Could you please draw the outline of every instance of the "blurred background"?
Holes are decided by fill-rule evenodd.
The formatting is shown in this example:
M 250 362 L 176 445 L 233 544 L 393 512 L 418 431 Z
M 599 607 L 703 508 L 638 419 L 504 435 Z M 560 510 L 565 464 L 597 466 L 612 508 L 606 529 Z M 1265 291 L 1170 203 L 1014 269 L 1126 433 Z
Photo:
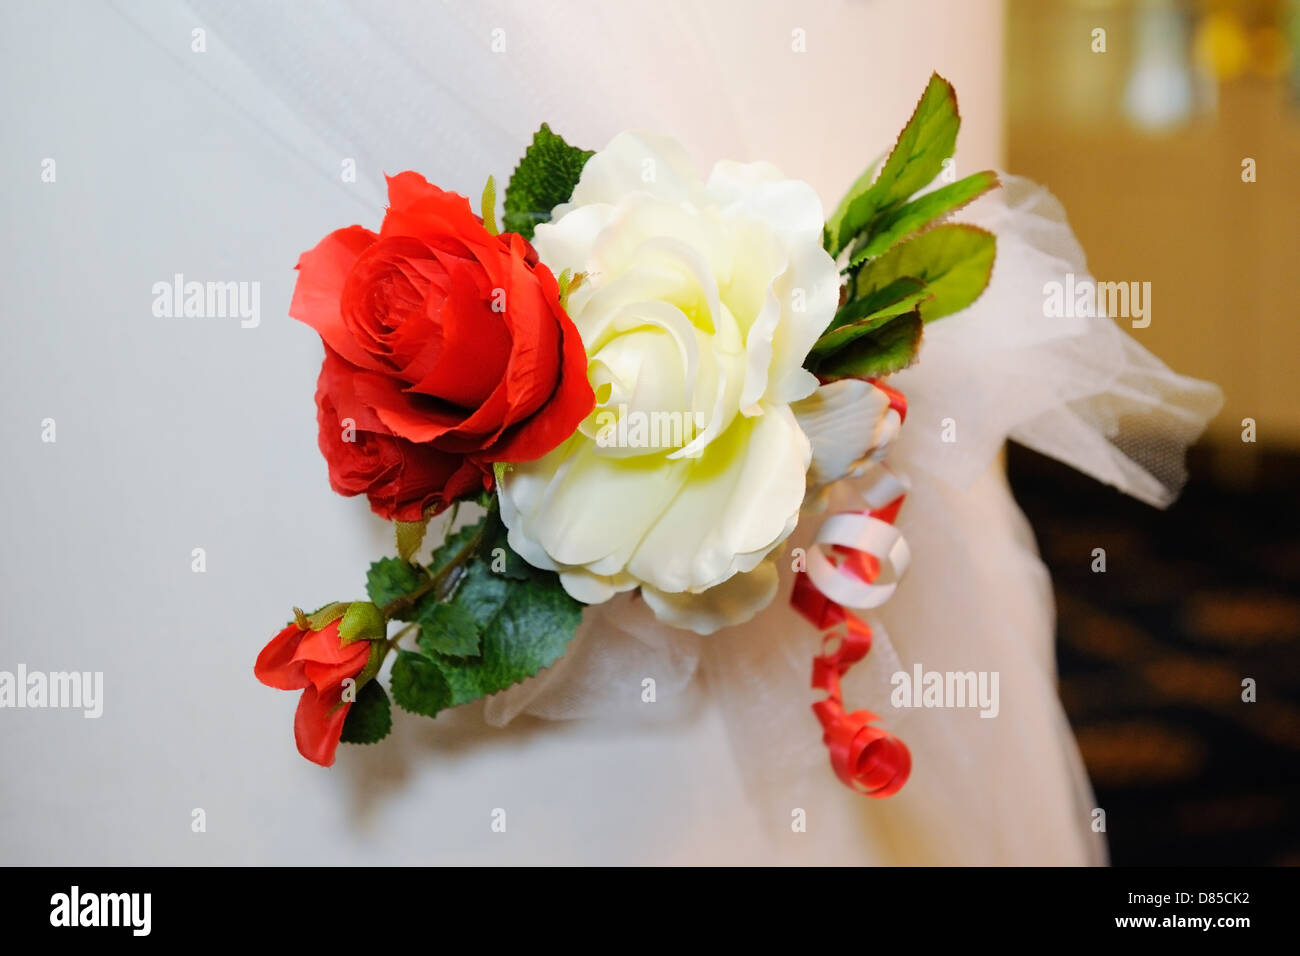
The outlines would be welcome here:
M 1133 336 L 1180 372 L 1220 383 L 1226 403 L 1189 462 L 1191 479 L 1181 500 L 1164 513 L 1151 510 L 1024 449 L 1011 448 L 1008 467 L 1017 497 L 1033 524 L 1056 586 L 1062 695 L 1102 807 L 1126 823 L 1108 830 L 1113 863 L 1300 863 L 1300 486 L 1300 0 L 1007 0 L 1005 37 L 1006 167 L 1049 185 L 1064 203 L 1098 280 L 1151 282 L 1152 322 Z M 1241 680 L 1257 680 L 1258 702 L 1242 708 Z M 1106 547 L 1107 573 L 1093 572 L 1091 549 Z

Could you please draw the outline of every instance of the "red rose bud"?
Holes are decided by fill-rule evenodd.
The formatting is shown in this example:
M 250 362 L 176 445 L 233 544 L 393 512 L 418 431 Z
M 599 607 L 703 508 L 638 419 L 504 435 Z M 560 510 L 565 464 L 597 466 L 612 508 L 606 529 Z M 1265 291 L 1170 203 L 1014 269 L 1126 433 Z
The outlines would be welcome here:
M 384 652 L 385 625 L 382 613 L 370 602 L 334 603 L 309 616 L 296 610 L 296 620 L 271 639 L 259 654 L 254 669 L 256 678 L 272 688 L 302 691 L 295 717 L 295 737 L 300 754 L 323 767 L 332 765 L 346 718 L 359 687 L 376 674 Z M 346 680 L 352 680 L 351 692 L 345 700 L 344 689 Z
M 358 225 L 335 231 L 302 256 L 290 314 L 318 331 L 327 348 L 317 391 L 319 445 L 327 460 L 332 488 L 345 495 L 367 494 L 373 509 L 386 518 L 411 521 L 491 486 L 493 462 L 538 459 L 569 437 L 594 405 L 582 340 L 561 305 L 556 280 L 529 243 L 516 233 L 490 234 L 462 196 L 439 189 L 414 172 L 389 177 L 389 207 L 378 235 Z

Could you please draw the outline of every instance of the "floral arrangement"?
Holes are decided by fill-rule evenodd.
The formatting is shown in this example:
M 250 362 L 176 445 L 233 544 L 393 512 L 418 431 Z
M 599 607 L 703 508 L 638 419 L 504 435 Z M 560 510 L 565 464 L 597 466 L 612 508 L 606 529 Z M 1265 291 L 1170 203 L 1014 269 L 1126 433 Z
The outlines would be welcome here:
M 902 396 L 881 381 L 916 359 L 925 323 L 964 309 L 981 294 L 991 275 L 996 239 L 983 229 L 942 220 L 998 183 L 995 174 L 950 175 L 960 118 L 952 85 L 935 74 L 889 155 L 860 177 L 828 219 L 814 189 L 765 163 L 718 162 L 705 180 L 676 142 L 622 132 L 600 153 L 577 149 L 543 125 L 507 183 L 500 229 L 491 177 L 476 216 L 468 200 L 407 171 L 388 178 L 389 206 L 377 233 L 358 225 L 334 231 L 301 257 L 290 313 L 319 333 L 326 351 L 316 393 L 319 442 L 335 492 L 366 496 L 374 513 L 394 523 L 397 554 L 369 566 L 366 600 L 335 602 L 295 616 L 258 656 L 254 673 L 268 686 L 301 692 L 294 724 L 298 750 L 316 764 L 332 765 L 339 742 L 376 743 L 391 731 L 391 704 L 379 672 L 391 655 L 390 696 L 403 711 L 430 716 L 525 681 L 563 656 L 586 606 L 634 590 L 663 623 L 703 634 L 745 622 L 773 600 L 783 557 L 797 573 L 792 601 L 827 640 L 813 664 L 813 685 L 828 692 L 815 706 L 836 773 L 849 785 L 878 797 L 898 790 L 910 770 L 909 753 L 868 711 L 845 712 L 838 679 L 870 646 L 870 626 L 856 614 L 886 600 L 907 564 L 907 546 L 893 525 L 906 486 L 880 463 L 906 414 Z M 827 485 L 846 477 L 864 479 L 866 509 L 827 518 L 808 553 L 785 555 L 783 546 L 802 516 L 821 507 Z M 445 536 L 421 559 L 429 519 L 450 509 Z

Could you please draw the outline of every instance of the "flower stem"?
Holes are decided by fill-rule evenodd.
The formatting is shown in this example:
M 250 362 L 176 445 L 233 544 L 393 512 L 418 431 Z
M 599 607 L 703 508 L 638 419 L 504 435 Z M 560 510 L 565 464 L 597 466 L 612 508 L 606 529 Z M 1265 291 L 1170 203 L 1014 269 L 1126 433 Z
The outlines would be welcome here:
M 385 618 L 389 619 L 408 610 L 429 593 L 434 592 L 442 586 L 452 572 L 466 563 L 478 549 L 482 543 L 489 523 L 485 520 L 478 531 L 452 558 L 446 565 L 441 568 L 415 590 L 384 605 L 381 611 Z
M 398 649 L 398 646 L 402 638 L 419 626 L 415 623 L 410 623 L 402 628 L 390 638 L 386 641 L 387 647 L 385 654 Z

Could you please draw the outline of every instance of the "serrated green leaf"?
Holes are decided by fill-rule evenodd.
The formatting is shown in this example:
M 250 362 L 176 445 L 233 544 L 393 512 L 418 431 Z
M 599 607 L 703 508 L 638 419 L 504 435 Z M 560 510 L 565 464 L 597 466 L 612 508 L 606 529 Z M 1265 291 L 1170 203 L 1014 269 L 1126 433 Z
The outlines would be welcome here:
M 485 533 L 484 549 L 482 553 L 492 572 L 516 580 L 523 580 L 533 575 L 536 569 L 510 548 L 508 541 L 508 531 L 496 511 L 487 517 L 488 523 Z
M 429 655 L 442 654 L 462 657 L 479 655 L 480 646 L 480 631 L 478 623 L 469 611 L 460 605 L 441 603 L 429 605 L 418 615 L 419 629 L 418 645 Z
M 992 171 L 982 171 L 928 193 L 881 216 L 871 225 L 871 230 L 860 235 L 850 256 L 849 268 L 855 267 L 867 259 L 879 256 L 904 239 L 920 231 L 939 218 L 948 215 L 999 185 L 997 175 Z
M 450 603 L 464 610 L 481 629 L 486 628 L 507 601 L 512 581 L 502 575 L 494 574 L 488 565 L 481 560 L 468 564 Z
M 867 333 L 831 355 L 813 370 L 824 383 L 846 378 L 878 378 L 897 372 L 911 364 L 919 349 L 923 326 L 921 316 L 914 311 L 893 319 L 874 331 Z
M 441 575 L 439 585 L 435 592 L 427 593 L 411 606 L 395 613 L 393 618 L 416 622 L 432 608 L 449 599 L 459 586 L 468 566 L 484 553 L 484 541 L 486 515 L 482 515 L 475 521 L 448 533 L 441 545 L 434 549 L 427 571 L 427 579 Z M 443 574 L 453 562 L 458 566 Z
M 848 203 L 836 237 L 837 242 L 829 251 L 836 257 L 859 233 L 870 229 L 878 216 L 901 204 L 934 180 L 941 170 L 943 161 L 953 155 L 960 121 L 954 88 L 935 72 L 931 78 L 912 115 L 872 186 Z
M 895 247 L 879 259 L 873 260 L 858 273 L 853 282 L 854 298 L 863 297 L 903 276 L 918 278 L 925 282 L 932 296 L 919 306 L 922 319 L 928 322 L 964 309 L 976 300 L 988 284 L 996 253 L 996 240 L 992 233 L 970 224 L 946 224 L 934 228 Z
M 851 203 L 856 200 L 869 189 L 878 171 L 883 155 L 872 162 L 850 187 L 826 223 L 824 233 L 824 245 L 833 256 L 847 244 L 849 237 L 841 241 L 840 234 Z
M 489 573 L 489 578 L 504 588 L 504 597 L 496 611 L 483 624 L 481 657 L 471 659 L 437 658 L 450 692 L 452 706 L 501 691 L 534 675 L 554 663 L 565 651 L 581 620 L 583 606 L 565 592 L 555 574 L 541 575 L 521 581 L 504 579 Z M 476 604 L 480 612 L 487 610 L 487 604 Z
M 367 593 L 373 603 L 381 607 L 412 592 L 422 585 L 426 579 L 420 569 L 399 558 L 386 557 L 372 563 L 367 573 Z
M 572 147 L 543 123 L 511 177 L 506 190 L 504 224 L 506 231 L 518 233 L 531 240 L 536 224 L 548 221 L 553 209 L 570 198 L 583 168 L 594 152 Z
M 810 353 L 816 361 L 843 347 L 857 338 L 883 325 L 893 318 L 913 310 L 930 295 L 923 281 L 906 275 L 898 278 L 882 288 L 873 290 L 863 297 L 850 301 L 838 311 L 827 332 L 818 339 Z
M 434 550 L 429 566 L 430 573 L 436 574 L 449 564 L 461 551 L 473 541 L 483 527 L 486 516 L 481 516 L 478 520 L 448 533 L 440 546 Z
M 345 743 L 370 744 L 382 740 L 389 734 L 392 724 L 391 708 L 388 695 L 377 681 L 372 680 L 361 686 L 357 693 L 357 697 L 350 708 L 345 719 L 340 740 Z
M 391 672 L 390 681 L 394 699 L 398 706 L 407 711 L 432 717 L 450 704 L 452 698 L 450 689 L 438 662 L 423 654 L 405 650 L 399 650 Z
M 455 657 L 441 653 L 425 655 L 402 652 L 393 668 L 393 692 L 400 707 L 432 715 L 444 707 L 456 706 L 501 691 L 547 668 L 564 653 L 581 620 L 583 606 L 565 593 L 555 574 L 540 575 L 519 581 L 492 574 L 480 561 L 471 567 L 452 604 L 463 609 L 481 628 L 480 654 L 476 657 Z

